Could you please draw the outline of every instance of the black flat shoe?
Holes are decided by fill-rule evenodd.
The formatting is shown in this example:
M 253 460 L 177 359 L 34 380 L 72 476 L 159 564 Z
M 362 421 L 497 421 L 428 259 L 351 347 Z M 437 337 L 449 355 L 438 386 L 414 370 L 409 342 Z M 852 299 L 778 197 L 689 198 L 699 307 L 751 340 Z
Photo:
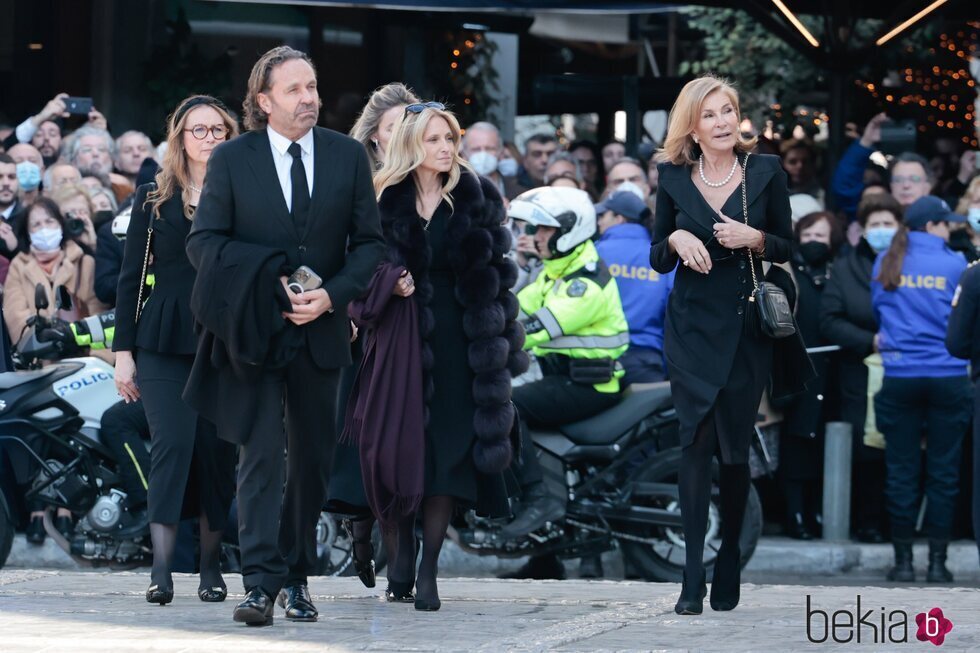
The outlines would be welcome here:
M 42 517 L 32 517 L 25 530 L 25 535 L 28 543 L 37 546 L 43 545 L 46 535 Z
M 352 543 L 352 559 L 354 567 L 358 577 L 367 589 L 376 587 L 376 569 L 374 557 L 374 550 L 370 535 L 366 538 L 356 538 L 354 534 L 353 525 L 351 520 L 345 519 L 342 523 L 350 538 Z M 368 547 L 370 551 L 369 559 L 365 560 L 361 560 L 356 553 L 359 545 Z
M 412 603 L 416 601 L 415 597 L 412 591 L 414 585 L 414 581 L 404 582 L 389 580 L 388 585 L 384 591 L 386 602 Z
M 788 537 L 799 540 L 808 541 L 814 539 L 814 535 L 808 529 L 804 522 L 803 517 L 800 513 L 796 513 L 786 524 L 785 533 Z
M 675 606 L 675 613 L 679 615 L 700 615 L 703 611 L 703 600 L 707 594 L 707 588 L 705 578 L 705 573 L 701 571 L 700 582 L 697 584 L 689 584 L 685 570 L 681 594 L 679 599 Z
M 146 592 L 146 602 L 151 603 L 158 604 L 162 606 L 172 602 L 174 595 L 173 587 L 161 587 L 156 584 L 149 586 Z
M 441 606 L 441 600 L 437 599 L 430 601 L 418 598 L 414 599 L 414 608 L 418 611 L 438 611 Z
M 285 609 L 286 620 L 302 622 L 315 622 L 318 618 L 318 611 L 312 601 L 307 584 L 296 584 L 282 588 L 278 597 L 279 605 Z
M 71 541 L 74 531 L 74 524 L 70 516 L 58 516 L 55 520 L 55 528 L 69 541 Z
M 264 593 L 260 588 L 256 587 L 248 591 L 244 600 L 237 605 L 233 614 L 233 620 L 253 627 L 271 626 L 274 621 L 274 600 Z
M 220 586 L 213 587 L 199 587 L 198 592 L 199 599 L 203 602 L 209 602 L 213 603 L 222 602 L 226 600 L 228 592 L 226 587 Z
M 741 569 L 740 550 L 736 547 L 730 551 L 722 546 L 715 563 L 714 574 L 711 588 L 710 607 L 716 611 L 729 611 L 737 607 L 740 599 L 740 573 Z

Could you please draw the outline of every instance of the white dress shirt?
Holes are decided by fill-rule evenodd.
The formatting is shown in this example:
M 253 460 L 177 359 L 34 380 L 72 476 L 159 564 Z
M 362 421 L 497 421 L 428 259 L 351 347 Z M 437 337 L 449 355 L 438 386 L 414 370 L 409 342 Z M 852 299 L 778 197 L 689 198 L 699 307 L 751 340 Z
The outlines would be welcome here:
M 267 131 L 269 138 L 274 161 L 287 208 L 291 212 L 292 191 L 291 172 L 293 158 L 288 149 L 292 142 L 268 126 Z M 301 148 L 301 157 L 305 170 L 311 197 L 313 192 L 313 156 L 314 140 L 313 129 L 311 129 L 297 141 Z

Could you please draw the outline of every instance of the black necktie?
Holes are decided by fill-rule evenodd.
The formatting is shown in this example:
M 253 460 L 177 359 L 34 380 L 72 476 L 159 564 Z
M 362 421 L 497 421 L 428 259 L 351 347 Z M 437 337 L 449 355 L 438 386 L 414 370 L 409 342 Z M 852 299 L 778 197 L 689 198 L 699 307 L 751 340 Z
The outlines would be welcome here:
M 302 150 L 298 143 L 294 142 L 289 145 L 288 152 L 294 158 L 290 169 L 292 192 L 291 213 L 301 238 L 305 232 L 311 201 L 306 172 L 302 159 Z

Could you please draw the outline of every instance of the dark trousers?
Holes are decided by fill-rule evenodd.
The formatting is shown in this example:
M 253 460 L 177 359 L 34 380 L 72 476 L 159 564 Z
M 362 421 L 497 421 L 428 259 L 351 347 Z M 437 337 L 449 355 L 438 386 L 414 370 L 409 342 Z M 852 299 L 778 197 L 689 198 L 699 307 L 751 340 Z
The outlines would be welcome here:
M 978 552 L 980 552 L 980 382 L 974 388 L 975 397 L 973 423 L 973 515 L 973 526 L 975 539 L 978 547 Z
M 259 587 L 274 598 L 283 585 L 305 584 L 309 575 L 314 573 L 316 561 L 315 529 L 325 498 L 336 440 L 337 408 L 340 370 L 321 370 L 304 347 L 286 368 L 267 372 L 262 376 L 255 422 L 247 441 L 241 446 L 238 477 L 239 533 L 243 580 L 246 590 Z
M 127 500 L 131 509 L 146 505 L 149 474 L 151 466 L 150 455 L 145 444 L 149 437 L 149 427 L 142 400 L 129 403 L 120 401 L 109 408 L 102 416 L 100 436 L 104 445 L 113 453 L 116 460 L 122 488 L 127 494 Z
M 876 422 L 886 441 L 886 498 L 894 539 L 908 540 L 914 537 L 919 505 L 919 490 L 922 465 L 920 445 L 924 434 L 926 446 L 926 471 L 925 492 L 928 502 L 926 517 L 926 532 L 930 539 L 949 540 L 958 488 L 962 439 L 968 427 L 971 411 L 971 389 L 967 376 L 900 378 L 886 376 L 881 389 L 875 397 Z
M 662 351 L 653 348 L 637 347 L 631 345 L 618 359 L 625 369 L 625 375 L 622 381 L 624 386 L 633 384 L 663 382 L 667 380 L 667 376 Z
M 552 428 L 591 417 L 619 403 L 620 393 L 600 393 L 591 385 L 575 383 L 565 376 L 552 375 L 535 382 L 514 388 L 512 398 L 521 418 L 522 432 L 522 463 L 512 465 L 512 469 L 522 488 L 526 489 L 543 481 L 543 476 L 529 428 Z

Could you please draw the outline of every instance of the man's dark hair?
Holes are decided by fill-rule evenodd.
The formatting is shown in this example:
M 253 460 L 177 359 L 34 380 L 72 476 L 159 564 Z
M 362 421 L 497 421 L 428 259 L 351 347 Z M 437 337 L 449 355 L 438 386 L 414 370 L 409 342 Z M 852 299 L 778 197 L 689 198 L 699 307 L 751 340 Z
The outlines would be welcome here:
M 8 154 L 4 153 L 0 153 L 0 163 L 9 164 L 14 164 L 16 163 Z
M 889 170 L 890 174 L 894 174 L 895 167 L 900 163 L 917 163 L 922 167 L 927 180 L 931 183 L 935 183 L 935 177 L 931 166 L 928 160 L 919 154 L 909 151 L 898 154 L 891 162 Z
M 247 130 L 256 130 L 265 128 L 268 123 L 268 117 L 258 104 L 257 94 L 268 92 L 273 69 L 285 62 L 294 59 L 301 59 L 307 62 L 315 71 L 315 67 L 309 56 L 305 53 L 288 46 L 279 46 L 268 51 L 255 63 L 249 77 L 246 96 L 243 102 L 244 123 Z
M 558 139 L 554 135 L 538 133 L 531 136 L 526 139 L 524 145 L 525 153 L 528 146 L 532 143 L 544 144 L 553 143 L 558 143 Z
M 869 216 L 873 213 L 884 211 L 890 212 L 900 224 L 903 220 L 904 207 L 889 193 L 876 193 L 866 197 L 860 201 L 857 210 L 857 220 L 862 227 L 866 226 Z

